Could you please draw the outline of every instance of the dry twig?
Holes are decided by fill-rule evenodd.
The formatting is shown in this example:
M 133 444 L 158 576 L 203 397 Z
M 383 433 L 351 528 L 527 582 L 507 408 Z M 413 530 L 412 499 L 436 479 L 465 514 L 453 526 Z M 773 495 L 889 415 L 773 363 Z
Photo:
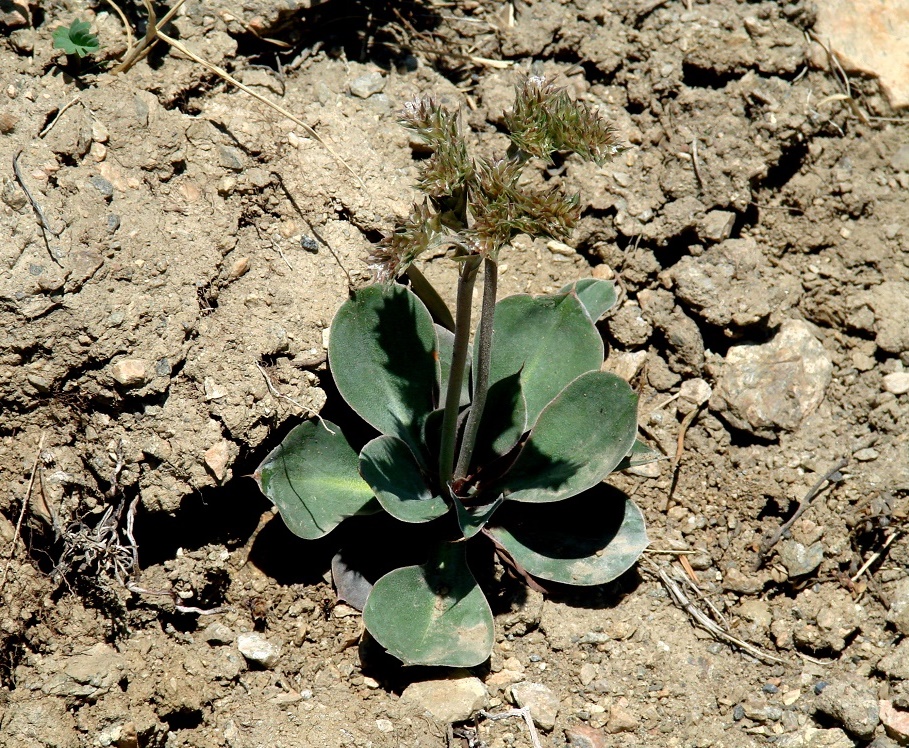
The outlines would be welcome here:
M 848 459 L 844 458 L 840 460 L 811 487 L 790 519 L 783 524 L 772 536 L 762 543 L 755 566 L 755 570 L 759 569 L 766 557 L 772 549 L 783 537 L 808 508 L 812 502 L 819 494 L 828 481 L 837 482 L 841 479 L 836 477 L 840 470 L 848 464 Z
M 529 707 L 523 707 L 519 709 L 514 709 L 501 713 L 495 714 L 482 710 L 478 713 L 482 716 L 493 721 L 513 717 L 523 718 L 528 728 L 529 734 L 533 748 L 542 748 L 542 744 L 532 719 L 531 713 Z
M 2 579 L 0 579 L 0 593 L 4 588 L 20 536 L 23 522 L 29 503 L 39 463 L 45 437 L 45 433 L 41 433 L 33 464 L 30 477 L 15 528 L 3 574 Z
M 659 578 L 669 593 L 674 603 L 684 610 L 695 622 L 717 639 L 733 645 L 760 661 L 786 664 L 785 660 L 762 650 L 755 646 L 729 633 L 693 603 L 683 591 L 676 580 L 664 569 L 648 562 L 641 566 Z

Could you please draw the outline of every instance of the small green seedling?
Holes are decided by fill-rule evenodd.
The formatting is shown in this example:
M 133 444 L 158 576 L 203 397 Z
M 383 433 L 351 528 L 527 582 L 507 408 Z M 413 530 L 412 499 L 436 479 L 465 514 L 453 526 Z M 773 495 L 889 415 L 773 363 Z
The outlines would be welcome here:
M 69 56 L 73 56 L 80 60 L 85 57 L 96 53 L 100 48 L 98 37 L 90 31 L 90 22 L 74 19 L 69 27 L 59 26 L 53 31 L 54 48 L 59 49 Z
M 600 484 L 612 471 L 650 460 L 647 448 L 637 441 L 637 397 L 625 381 L 601 370 L 605 346 L 595 324 L 617 300 L 613 283 L 586 278 L 545 296 L 515 295 L 496 301 L 498 256 L 517 234 L 565 239 L 579 216 L 578 197 L 527 186 L 521 176 L 531 157 L 549 161 L 555 152 L 572 152 L 599 163 L 623 150 L 603 117 L 537 77 L 520 84 L 514 108 L 505 118 L 512 143 L 503 158 L 493 161 L 471 157 L 458 115 L 423 97 L 406 106 L 401 123 L 422 139 L 434 154 L 424 162 L 418 188 L 428 197 L 370 256 L 378 282 L 354 291 L 335 316 L 330 329 L 329 364 L 339 392 L 350 407 L 380 434 L 356 451 L 334 423 L 311 421 L 296 426 L 255 472 L 261 489 L 277 506 L 290 531 L 307 540 L 325 536 L 347 518 L 384 512 L 397 522 L 421 526 L 422 563 L 397 567 L 345 598 L 362 608 L 365 626 L 376 641 L 403 663 L 469 667 L 487 660 L 494 640 L 493 613 L 469 563 L 497 558 L 508 572 L 539 589 L 540 580 L 573 585 L 597 585 L 613 580 L 631 567 L 648 543 L 641 512 L 630 499 Z M 455 315 L 411 264 L 422 252 L 446 246 L 460 266 Z M 471 298 L 480 266 L 485 270 L 482 309 L 471 350 Z M 342 564 L 332 564 L 339 595 L 350 586 Z M 413 290 L 393 282 L 407 272 Z

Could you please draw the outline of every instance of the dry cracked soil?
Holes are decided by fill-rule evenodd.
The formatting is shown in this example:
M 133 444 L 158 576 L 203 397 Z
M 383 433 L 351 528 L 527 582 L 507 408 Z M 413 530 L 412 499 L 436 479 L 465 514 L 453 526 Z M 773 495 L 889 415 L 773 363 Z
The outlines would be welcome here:
M 114 72 L 129 43 L 114 4 L 0 1 L 0 724 L 0 747 L 234 748 L 318 746 L 532 746 L 522 719 L 444 721 L 458 686 L 483 684 L 473 697 L 493 715 L 529 703 L 543 746 L 889 748 L 909 741 L 909 130 L 874 77 L 840 70 L 814 36 L 817 8 L 809 2 L 578 0 L 412 2 L 188 0 L 164 31 L 313 128 L 319 138 L 161 41 L 127 72 Z M 503 146 L 502 116 L 520 73 L 543 74 L 610 117 L 630 149 L 602 168 L 571 158 L 532 166 L 533 177 L 581 193 L 583 218 L 567 245 L 520 239 L 502 258 L 502 293 L 545 293 L 581 277 L 617 278 L 622 301 L 600 325 L 609 353 L 606 366 L 628 378 L 641 395 L 641 434 L 667 459 L 610 480 L 643 508 L 653 543 L 636 568 L 606 587 L 538 594 L 502 578 L 492 593 L 498 637 L 489 663 L 416 699 L 412 685 L 443 678 L 438 670 L 400 668 L 362 643 L 358 612 L 335 602 L 329 571 L 333 540 L 305 543 L 289 534 L 248 475 L 292 426 L 315 413 L 341 413 L 326 365 L 326 329 L 352 283 L 367 283 L 366 253 L 411 208 L 418 157 L 395 114 L 416 93 L 462 108 L 476 150 L 496 154 Z M 102 50 L 80 62 L 52 48 L 52 30 L 74 18 L 90 20 Z M 455 264 L 442 254 L 425 260 L 426 276 L 450 289 Z M 146 13 L 138 3 L 120 6 L 138 41 L 145 35 Z

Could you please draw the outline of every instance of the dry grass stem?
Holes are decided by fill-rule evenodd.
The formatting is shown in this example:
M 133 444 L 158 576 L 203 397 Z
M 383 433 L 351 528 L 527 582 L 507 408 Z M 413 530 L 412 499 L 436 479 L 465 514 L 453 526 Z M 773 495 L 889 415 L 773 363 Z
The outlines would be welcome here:
M 15 528 L 3 574 L 2 579 L 0 579 L 0 593 L 5 586 L 21 532 L 22 525 L 27 511 L 36 476 L 45 437 L 45 433 L 41 432 L 31 472 L 30 477 Z

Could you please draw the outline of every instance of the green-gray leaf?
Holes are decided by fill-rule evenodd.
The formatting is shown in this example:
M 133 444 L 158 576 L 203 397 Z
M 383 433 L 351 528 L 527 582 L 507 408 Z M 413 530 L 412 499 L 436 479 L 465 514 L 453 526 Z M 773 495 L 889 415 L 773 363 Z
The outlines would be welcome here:
M 577 296 L 572 294 L 535 297 L 518 295 L 504 298 L 496 305 L 490 368 L 490 385 L 520 372 L 521 390 L 525 398 L 527 427 L 532 426 L 542 410 L 568 383 L 583 373 L 599 369 L 603 361 L 603 345 L 599 334 Z
M 566 285 L 561 289 L 559 293 L 576 293 L 578 297 L 592 321 L 596 322 L 616 303 L 617 297 L 614 282 L 590 278 L 585 278 Z
M 662 454 L 650 447 L 639 439 L 635 439 L 630 452 L 626 455 L 615 469 L 615 471 L 619 471 L 626 470 L 633 467 L 638 467 L 659 460 L 663 458 Z
M 504 497 L 499 496 L 492 504 L 476 507 L 466 507 L 457 497 L 453 498 L 459 526 L 465 539 L 470 539 L 486 525 L 498 508 L 503 504 Z
M 491 490 L 494 495 L 503 492 L 507 499 L 535 503 L 555 502 L 573 496 L 597 484 L 609 474 L 631 450 L 637 430 L 637 396 L 625 381 L 610 373 L 595 371 L 581 375 L 570 383 L 542 412 L 512 467 Z
M 485 661 L 490 655 L 494 639 L 493 617 L 488 602 L 469 569 L 465 556 L 465 543 L 441 543 L 435 553 L 425 565 L 403 567 L 390 572 L 378 580 L 370 594 L 363 612 L 364 624 L 376 641 L 394 656 L 409 665 L 437 665 L 453 667 L 473 667 Z
M 384 434 L 396 436 L 405 441 L 419 458 L 423 458 L 422 435 L 423 420 L 433 408 L 433 393 L 436 382 L 436 335 L 429 312 L 413 293 L 401 286 L 376 284 L 360 289 L 340 308 L 333 321 L 329 341 L 329 359 L 333 377 L 342 397 L 362 418 Z
M 405 442 L 393 436 L 381 436 L 366 444 L 360 454 L 359 461 L 360 474 L 371 488 L 383 509 L 397 519 L 411 523 L 427 522 L 443 515 L 449 510 L 443 498 L 431 494 L 418 463 L 412 452 Z
M 487 528 L 490 533 L 528 573 L 539 578 L 570 585 L 585 586 L 602 584 L 617 578 L 634 564 L 648 544 L 643 515 L 632 501 L 616 490 L 605 486 L 598 487 L 561 503 L 520 507 L 520 511 L 498 514 L 496 526 Z
M 304 539 L 317 539 L 327 534 L 346 518 L 359 514 L 379 510 L 372 491 L 359 475 L 357 456 L 337 426 L 327 421 L 320 422 L 308 421 L 294 428 L 257 468 L 255 477 L 263 493 L 274 502 L 287 526 L 295 534 Z

